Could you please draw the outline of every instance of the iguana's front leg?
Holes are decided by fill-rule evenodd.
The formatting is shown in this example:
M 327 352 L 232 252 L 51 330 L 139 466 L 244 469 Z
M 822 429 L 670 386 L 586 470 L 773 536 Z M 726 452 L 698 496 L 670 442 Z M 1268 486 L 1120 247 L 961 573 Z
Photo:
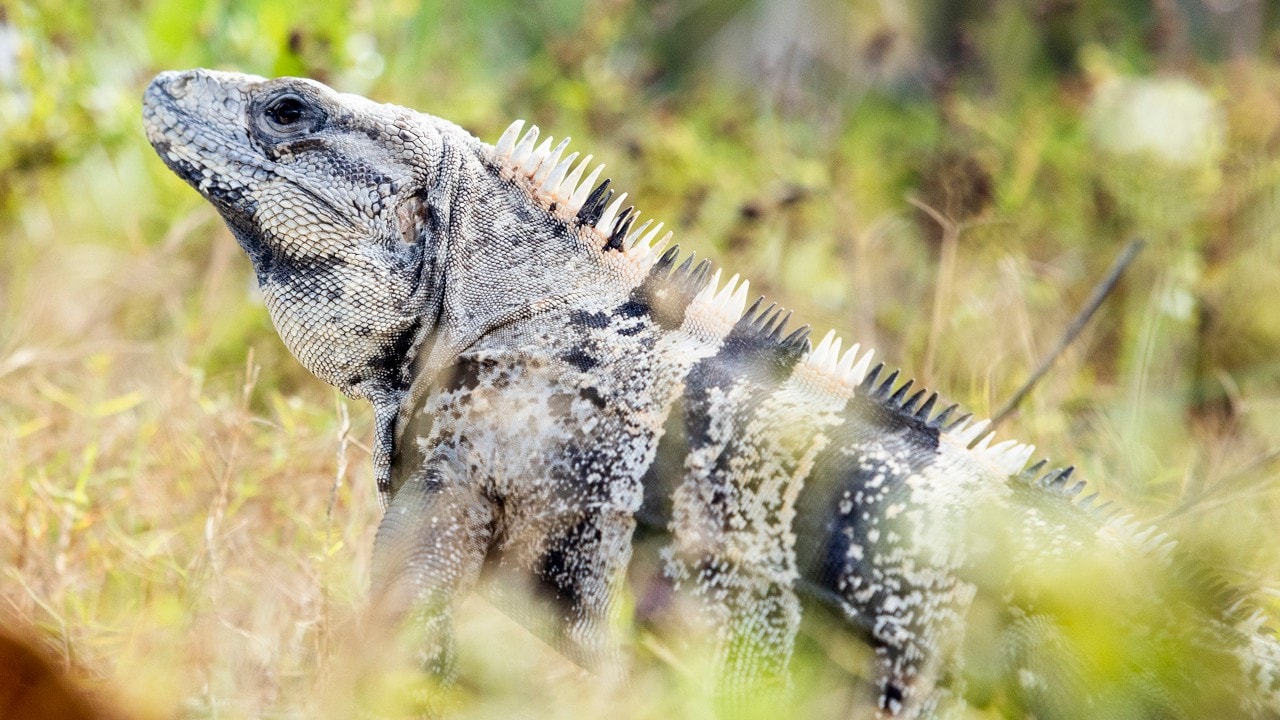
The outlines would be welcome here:
M 379 537 L 375 565 L 388 568 L 388 578 L 405 584 L 431 642 L 443 638 L 451 595 L 481 577 L 481 593 L 502 610 L 578 663 L 594 670 L 618 669 L 618 651 L 609 633 L 620 585 L 631 556 L 634 515 L 642 500 L 638 469 L 620 455 L 642 457 L 652 439 L 639 435 L 638 448 L 603 444 L 591 433 L 612 433 L 609 388 L 585 383 L 568 365 L 538 346 L 515 349 L 483 346 L 465 352 L 454 365 L 441 372 L 435 389 L 406 417 L 398 440 L 392 486 L 395 494 Z M 409 564 L 423 569 L 410 571 L 401 581 L 389 575 L 398 564 Z
M 612 632 L 622 583 L 631 555 L 631 545 L 635 524 L 633 512 L 597 505 L 553 517 L 522 518 L 515 521 L 491 560 L 497 571 L 481 585 L 483 594 L 513 617 L 529 627 L 579 665 L 605 675 L 613 675 L 621 668 L 619 648 Z
M 466 483 L 456 482 L 437 467 L 408 480 L 396 491 L 376 535 L 372 566 L 373 614 L 382 627 L 397 627 L 411 621 L 422 639 L 420 656 L 425 668 L 445 680 L 453 674 L 452 606 L 476 584 L 490 543 L 493 509 Z

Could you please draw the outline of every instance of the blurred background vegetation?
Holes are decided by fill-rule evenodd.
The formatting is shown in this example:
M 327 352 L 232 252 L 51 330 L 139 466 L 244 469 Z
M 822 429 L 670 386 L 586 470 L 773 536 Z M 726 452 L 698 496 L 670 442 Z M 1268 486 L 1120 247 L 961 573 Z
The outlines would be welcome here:
M 41 0 L 0 6 L 0 526 L 0 618 L 32 637 L 83 685 L 119 700 L 137 717 L 346 717 L 359 694 L 395 693 L 396 677 L 363 674 L 341 649 L 355 646 L 376 510 L 368 454 L 370 414 L 306 374 L 283 350 L 253 289 L 249 266 L 212 210 L 154 158 L 140 131 L 139 96 L 155 71 L 198 66 L 313 77 L 340 88 L 450 118 L 492 142 L 512 118 L 525 117 L 609 164 L 609 175 L 651 216 L 668 220 L 683 245 L 714 257 L 823 332 L 833 326 L 979 414 L 995 412 L 1046 353 L 1127 239 L 1144 236 L 1150 244 L 1094 322 L 1002 430 L 1078 466 L 1091 484 L 1219 558 L 1223 572 L 1279 612 L 1280 404 L 1280 8 L 1263 0 L 542 0 L 520 3 Z M 626 704 L 586 693 L 580 676 L 485 605 L 465 608 L 459 713 L 479 717 L 523 712 L 641 717 L 697 715 L 677 692 L 689 674 L 656 637 L 635 637 L 639 669 Z M 824 662 L 856 676 L 866 655 L 814 638 Z M 813 691 L 806 712 L 842 708 L 848 694 Z M 518 682 L 531 668 L 551 664 L 553 681 L 532 691 Z

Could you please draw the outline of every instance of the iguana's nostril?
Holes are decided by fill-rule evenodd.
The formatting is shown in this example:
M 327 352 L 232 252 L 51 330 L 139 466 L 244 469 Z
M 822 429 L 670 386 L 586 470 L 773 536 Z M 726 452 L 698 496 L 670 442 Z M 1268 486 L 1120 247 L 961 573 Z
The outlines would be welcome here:
M 191 78 L 187 73 L 173 78 L 166 84 L 165 88 L 173 98 L 183 98 L 187 93 Z
M 174 99 L 181 99 L 187 95 L 190 83 L 193 78 L 193 74 L 189 72 L 181 72 L 167 71 L 159 74 L 152 81 L 148 90 L 148 94 L 162 93 Z

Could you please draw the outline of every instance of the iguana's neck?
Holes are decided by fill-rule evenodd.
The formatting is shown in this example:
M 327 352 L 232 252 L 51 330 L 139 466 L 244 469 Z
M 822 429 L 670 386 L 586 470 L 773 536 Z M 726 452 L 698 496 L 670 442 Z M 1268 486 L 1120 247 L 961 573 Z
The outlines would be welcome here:
M 409 397 L 416 397 L 465 350 L 492 334 L 518 334 L 519 326 L 541 316 L 578 310 L 589 312 L 617 303 L 644 279 L 647 269 L 628 259 L 623 253 L 603 250 L 599 233 L 592 227 L 550 211 L 536 201 L 525 178 L 514 177 L 491 158 L 487 145 L 457 149 L 446 146 L 442 161 L 441 179 L 427 199 L 433 232 L 437 233 L 432 281 L 437 293 L 427 337 L 421 342 L 413 370 L 414 386 Z

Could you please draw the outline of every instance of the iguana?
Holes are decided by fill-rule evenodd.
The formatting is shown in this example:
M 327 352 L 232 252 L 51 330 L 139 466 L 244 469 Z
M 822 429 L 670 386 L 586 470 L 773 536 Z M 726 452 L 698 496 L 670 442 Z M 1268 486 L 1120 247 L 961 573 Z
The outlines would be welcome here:
M 708 630 L 726 697 L 785 684 L 800 618 L 811 607 L 833 608 L 874 651 L 874 711 L 885 717 L 925 717 L 989 707 L 1014 717 L 1280 717 L 1280 645 L 1245 597 L 1233 592 L 1181 592 L 1217 581 L 1164 535 L 1090 505 L 1067 469 L 1046 471 L 1027 445 L 993 441 L 985 426 L 871 360 L 873 353 L 828 334 L 814 346 L 807 326 L 789 331 L 790 313 L 748 295 L 748 283 L 678 254 L 659 222 L 645 221 L 601 176 L 603 167 L 517 121 L 491 146 L 443 119 L 332 90 L 314 81 L 196 70 L 160 74 L 145 92 L 145 132 L 164 162 L 215 206 L 251 261 L 271 318 L 288 348 L 314 375 L 374 407 L 375 471 L 384 512 L 373 550 L 373 602 L 391 618 L 415 618 L 424 634 L 425 662 L 438 674 L 451 671 L 450 608 L 479 584 L 503 607 L 547 635 L 565 655 L 590 668 L 618 667 L 610 629 L 639 525 L 665 532 L 659 580 L 680 591 L 668 610 Z M 1121 640 L 1094 654 L 1078 632 L 1080 624 Z

